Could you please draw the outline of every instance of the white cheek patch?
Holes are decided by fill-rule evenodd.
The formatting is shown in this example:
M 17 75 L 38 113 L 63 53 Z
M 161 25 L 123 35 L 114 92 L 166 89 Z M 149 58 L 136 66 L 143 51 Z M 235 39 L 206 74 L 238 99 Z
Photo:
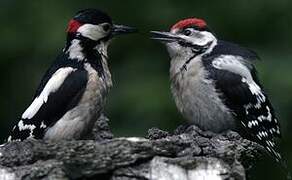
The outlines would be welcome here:
M 217 39 L 215 37 L 212 33 L 205 31 L 199 32 L 201 31 L 196 31 L 194 35 L 193 36 L 189 36 L 181 35 L 182 38 L 185 39 L 190 42 L 196 45 L 203 46 L 207 45 L 208 43 L 213 41 Z
M 102 25 L 85 24 L 83 25 L 82 26 L 78 28 L 77 32 L 78 32 L 83 36 L 96 41 L 106 36 L 107 35 L 104 31 L 102 27 Z

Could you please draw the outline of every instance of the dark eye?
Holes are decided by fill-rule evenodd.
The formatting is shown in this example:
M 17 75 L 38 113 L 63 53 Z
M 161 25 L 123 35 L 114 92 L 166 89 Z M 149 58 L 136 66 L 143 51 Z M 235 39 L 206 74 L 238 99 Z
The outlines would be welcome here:
M 110 27 L 110 25 L 108 24 L 106 24 L 102 26 L 104 31 L 106 32 L 109 31 Z
M 182 33 L 187 36 L 191 35 L 192 33 L 192 31 L 188 29 L 185 29 L 185 31 L 184 29 Z

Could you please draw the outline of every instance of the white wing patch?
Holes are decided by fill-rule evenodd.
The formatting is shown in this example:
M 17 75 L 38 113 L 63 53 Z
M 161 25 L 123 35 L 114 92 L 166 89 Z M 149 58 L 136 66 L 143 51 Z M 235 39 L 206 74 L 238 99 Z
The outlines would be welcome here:
M 243 59 L 242 58 L 238 56 L 226 55 L 221 55 L 212 62 L 213 67 L 218 68 L 216 69 L 226 70 L 239 75 L 243 77 L 250 83 L 254 82 L 253 81 L 253 79 L 248 68 L 243 64 L 239 61 L 243 61 Z
M 250 107 L 254 107 L 258 109 L 262 108 L 261 107 L 261 104 L 266 101 L 266 98 L 258 84 L 254 81 L 250 72 L 250 70 L 240 61 L 244 61 L 245 60 L 238 56 L 226 55 L 221 55 L 212 62 L 213 67 L 218 68 L 216 69 L 226 70 L 239 75 L 242 77 L 242 82 L 247 84 L 251 93 L 255 96 L 257 100 L 257 104 L 249 104 L 244 108 L 249 109 Z
M 67 68 L 62 68 L 58 70 L 54 73 L 49 81 L 48 81 L 43 90 L 39 96 L 35 98 L 31 105 L 29 106 L 23 114 L 22 117 L 22 119 L 31 119 L 39 110 L 44 103 L 46 103 L 50 94 L 56 92 L 62 84 L 68 75 L 76 70 L 77 69 L 75 69 L 71 67 L 65 67 Z

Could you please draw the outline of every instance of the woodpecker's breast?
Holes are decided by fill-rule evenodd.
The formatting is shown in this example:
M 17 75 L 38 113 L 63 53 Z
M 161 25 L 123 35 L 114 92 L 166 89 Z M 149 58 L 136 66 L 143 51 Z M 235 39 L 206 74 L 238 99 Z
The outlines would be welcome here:
M 182 66 L 184 61 L 181 59 L 172 59 L 170 72 L 171 80 L 171 90 L 178 108 L 185 118 L 198 126 L 202 129 L 216 132 L 220 132 L 229 129 L 233 129 L 235 126 L 233 117 L 226 106 L 221 101 L 218 94 L 215 89 L 212 81 L 206 78 L 207 74 L 202 65 L 200 57 L 194 57 L 183 69 Z
M 89 63 L 85 63 L 84 67 L 88 74 L 88 81 L 82 95 L 80 100 L 77 105 L 65 114 L 55 125 L 48 129 L 46 133 L 44 138 L 52 140 L 65 139 L 81 139 L 85 136 L 91 131 L 94 124 L 100 115 L 103 108 L 105 104 L 107 94 L 109 89 L 111 85 L 111 79 L 106 79 L 110 77 L 110 73 L 106 74 L 102 77 L 99 76 L 97 70 L 92 67 Z M 108 69 L 105 70 L 108 71 Z
M 88 73 L 88 82 L 85 89 L 84 93 L 79 104 L 87 104 L 89 103 L 94 105 L 100 101 L 104 101 L 109 88 L 110 88 L 109 82 L 107 81 L 111 81 L 106 75 L 102 76 L 103 77 L 98 76 L 98 72 L 88 63 L 86 63 L 85 66 L 85 68 Z

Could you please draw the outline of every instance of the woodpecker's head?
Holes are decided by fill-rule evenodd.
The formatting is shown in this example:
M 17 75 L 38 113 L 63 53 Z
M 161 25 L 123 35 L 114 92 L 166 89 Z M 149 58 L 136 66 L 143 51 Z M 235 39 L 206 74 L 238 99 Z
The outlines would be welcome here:
M 75 15 L 73 19 L 71 19 L 68 25 L 67 32 L 69 37 L 72 38 L 81 38 L 88 39 L 94 41 L 107 41 L 111 39 L 113 37 L 117 35 L 122 34 L 131 33 L 135 31 L 135 29 L 127 26 L 113 24 L 111 18 L 105 13 L 101 11 L 94 9 L 86 9 L 80 11 Z
M 170 32 L 151 31 L 152 39 L 158 40 L 166 44 L 171 57 L 178 56 L 184 56 L 188 54 L 190 55 L 195 54 L 200 54 L 208 52 L 208 50 L 212 49 L 217 42 L 216 37 L 212 33 L 204 20 L 196 18 L 190 18 L 179 21 L 171 27 Z

